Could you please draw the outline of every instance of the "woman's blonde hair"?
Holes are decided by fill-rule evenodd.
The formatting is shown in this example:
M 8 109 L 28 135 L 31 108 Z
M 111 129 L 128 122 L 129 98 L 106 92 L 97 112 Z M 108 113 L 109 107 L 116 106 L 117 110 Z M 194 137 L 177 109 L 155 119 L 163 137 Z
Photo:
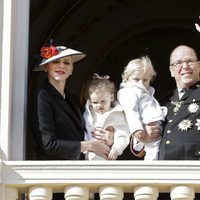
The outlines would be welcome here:
M 153 66 L 151 61 L 149 57 L 147 56 L 143 56 L 143 57 L 131 60 L 127 65 L 125 68 L 123 73 L 122 74 L 122 82 L 128 82 L 130 76 L 131 76 L 136 72 L 134 71 L 138 71 L 142 74 L 144 74 L 148 71 L 152 74 L 152 78 L 151 81 L 156 75 L 156 73 Z

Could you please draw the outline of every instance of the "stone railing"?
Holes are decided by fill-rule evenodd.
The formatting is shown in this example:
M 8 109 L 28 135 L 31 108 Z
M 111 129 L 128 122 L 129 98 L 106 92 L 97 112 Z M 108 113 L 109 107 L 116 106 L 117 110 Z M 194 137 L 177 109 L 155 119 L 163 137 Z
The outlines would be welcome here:
M 159 193 L 166 192 L 171 194 L 171 200 L 193 200 L 195 193 L 200 193 L 200 163 L 197 161 L 155 161 L 151 162 L 143 161 L 126 161 L 121 161 L 40 161 L 1 161 L 0 198 L 2 200 L 22 200 L 22 194 L 27 194 L 27 199 L 34 200 L 51 200 L 53 193 L 64 193 L 65 199 L 68 200 L 87 200 L 92 193 L 99 193 L 101 200 L 122 200 L 125 193 L 132 193 L 133 199 L 138 200 L 156 200 L 159 194 Z

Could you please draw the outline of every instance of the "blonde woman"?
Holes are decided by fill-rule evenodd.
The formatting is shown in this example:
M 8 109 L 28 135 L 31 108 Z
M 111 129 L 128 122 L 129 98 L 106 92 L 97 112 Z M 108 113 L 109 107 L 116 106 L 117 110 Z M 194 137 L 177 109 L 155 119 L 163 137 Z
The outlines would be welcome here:
M 41 48 L 41 55 L 42 61 L 35 69 L 35 71 L 44 71 L 47 73 L 47 77 L 41 85 L 34 97 L 31 105 L 32 107 L 32 116 L 31 114 L 32 127 L 36 142 L 37 159 L 42 160 L 81 160 L 85 158 L 83 152 L 88 151 L 93 151 L 98 155 L 107 158 L 110 148 L 105 143 L 105 141 L 84 141 L 84 122 L 77 98 L 67 91 L 67 84 L 68 77 L 72 76 L 74 69 L 74 64 L 83 59 L 86 55 L 83 53 L 73 49 L 62 46 L 52 46 L 45 46 Z M 107 130 L 99 130 L 106 135 Z

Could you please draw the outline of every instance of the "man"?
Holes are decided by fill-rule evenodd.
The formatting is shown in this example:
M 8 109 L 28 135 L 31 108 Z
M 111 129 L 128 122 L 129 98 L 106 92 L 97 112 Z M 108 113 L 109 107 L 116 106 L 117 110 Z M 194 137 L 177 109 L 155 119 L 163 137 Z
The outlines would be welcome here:
M 200 63 L 198 60 L 196 52 L 192 48 L 185 45 L 180 45 L 173 50 L 170 56 L 170 64 L 169 68 L 171 76 L 175 78 L 177 89 L 170 93 L 170 94 L 160 103 L 168 108 L 168 114 L 166 118 L 166 121 L 163 127 L 162 136 L 162 140 L 160 145 L 159 156 L 158 160 L 200 160 Z M 146 129 L 148 134 L 144 136 L 140 135 L 134 135 L 137 141 L 145 143 L 156 139 L 160 131 L 156 125 L 151 126 L 147 126 Z
M 162 136 L 159 152 L 159 160 L 200 160 L 200 63 L 194 50 L 186 45 L 180 45 L 173 50 L 170 56 L 170 64 L 169 68 L 171 76 L 175 78 L 177 89 L 170 93 L 161 104 L 162 104 L 168 108 L 168 114 L 166 118 L 166 121 L 163 127 Z M 148 134 L 136 136 L 137 141 L 143 142 L 143 143 L 155 140 L 160 128 L 154 125 L 152 126 L 147 126 L 146 129 Z M 159 194 L 159 200 L 170 200 L 170 193 Z M 196 194 L 196 199 L 200 199 L 200 194 Z
M 162 104 L 168 107 L 168 114 L 163 128 L 161 146 L 160 144 L 159 160 L 200 160 L 200 63 L 197 57 L 196 52 L 192 48 L 185 45 L 180 45 L 173 50 L 170 56 L 170 64 L 169 68 L 171 76 L 175 78 L 177 89 L 170 93 Z M 158 137 L 159 127 L 154 125 L 152 126 L 147 126 L 147 132 L 144 136 L 140 135 L 136 136 L 136 140 L 145 143 L 156 139 L 157 135 Z M 165 194 L 160 194 L 158 200 L 170 200 L 170 194 Z M 200 26 L 197 24 L 195 24 L 197 31 L 200 31 Z M 196 194 L 194 199 L 200 199 L 200 194 Z
M 170 56 L 170 70 L 171 76 L 175 78 L 177 89 L 170 94 L 164 102 L 168 109 L 168 113 L 164 127 L 162 137 L 161 146 L 160 144 L 159 160 L 200 160 L 200 80 L 200 63 L 194 50 L 188 46 L 182 45 L 175 48 L 172 52 Z

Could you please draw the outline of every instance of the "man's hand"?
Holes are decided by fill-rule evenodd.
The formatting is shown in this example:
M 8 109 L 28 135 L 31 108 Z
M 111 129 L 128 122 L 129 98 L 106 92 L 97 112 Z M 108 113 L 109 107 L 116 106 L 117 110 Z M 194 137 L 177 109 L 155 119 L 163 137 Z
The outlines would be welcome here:
M 136 139 L 136 140 L 140 142 L 142 138 L 144 138 L 146 134 L 143 130 L 139 130 L 135 132 L 134 131 L 134 136 Z
M 198 32 L 200 32 L 200 25 L 196 23 L 195 22 L 195 26 Z M 199 16 L 199 18 L 200 18 L 200 17 Z
M 146 132 L 146 134 L 140 134 L 142 133 L 138 134 L 139 135 L 135 138 L 139 141 L 145 143 L 147 143 L 159 140 L 161 137 L 161 128 L 159 124 L 160 123 L 154 122 L 150 123 L 145 126 Z

